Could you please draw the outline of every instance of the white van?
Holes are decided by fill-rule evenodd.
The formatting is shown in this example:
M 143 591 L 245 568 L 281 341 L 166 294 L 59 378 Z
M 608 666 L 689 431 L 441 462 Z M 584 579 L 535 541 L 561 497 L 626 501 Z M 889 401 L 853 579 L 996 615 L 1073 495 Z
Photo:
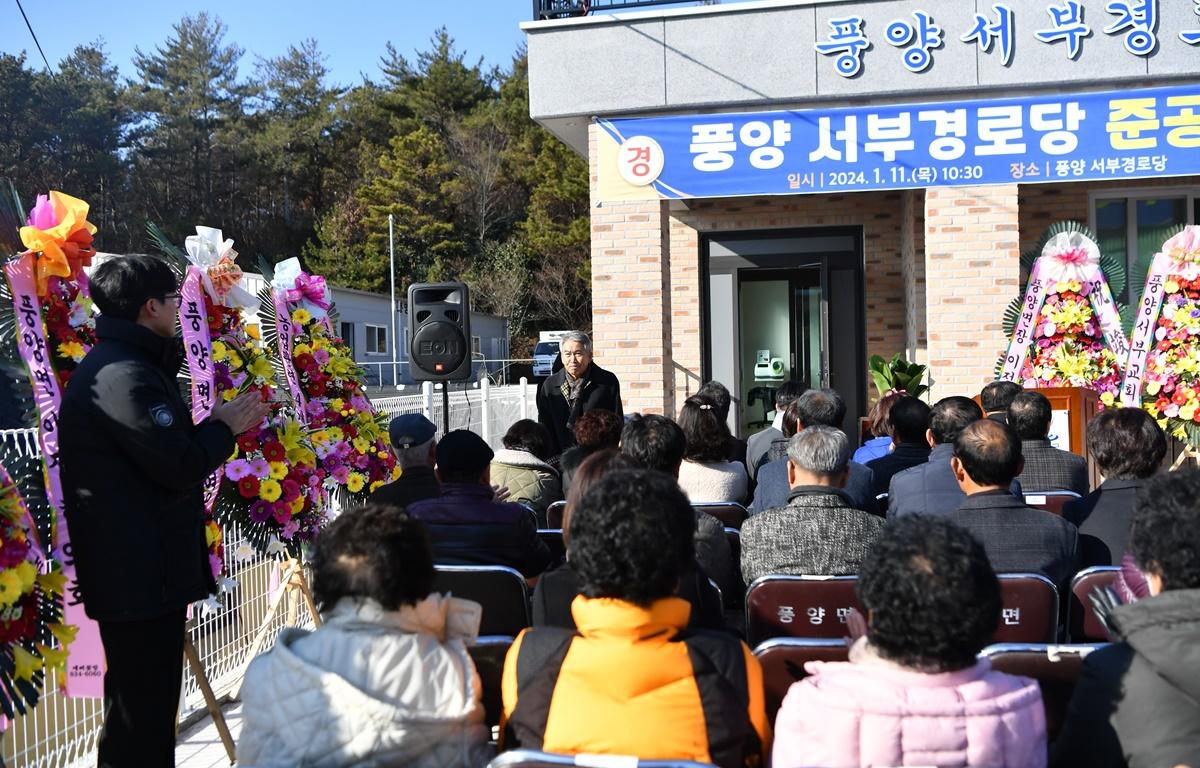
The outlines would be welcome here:
M 548 378 L 555 370 L 555 361 L 559 358 L 561 338 L 570 331 L 541 331 L 539 335 L 539 341 L 534 349 L 532 371 L 534 378 Z

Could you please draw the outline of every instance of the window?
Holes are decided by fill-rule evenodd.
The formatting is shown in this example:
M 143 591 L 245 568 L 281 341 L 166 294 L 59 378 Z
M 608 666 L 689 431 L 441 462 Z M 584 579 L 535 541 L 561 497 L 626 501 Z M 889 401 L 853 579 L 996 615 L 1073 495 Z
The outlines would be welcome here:
M 340 322 L 340 335 L 351 353 L 353 358 L 356 352 L 354 330 L 354 324 L 351 322 Z
M 477 336 L 471 336 L 471 350 L 473 358 L 480 357 L 478 358 L 483 358 L 481 342 L 481 337 Z
M 388 353 L 387 340 L 387 328 L 384 326 L 366 324 L 366 353 L 382 355 Z
M 1171 188 L 1150 190 L 1120 190 L 1093 193 L 1091 216 L 1101 252 L 1124 260 L 1127 268 L 1127 280 L 1125 290 L 1116 298 L 1126 305 L 1136 299 L 1142 289 L 1151 260 L 1171 231 L 1183 224 L 1194 224 L 1200 216 L 1200 189 Z

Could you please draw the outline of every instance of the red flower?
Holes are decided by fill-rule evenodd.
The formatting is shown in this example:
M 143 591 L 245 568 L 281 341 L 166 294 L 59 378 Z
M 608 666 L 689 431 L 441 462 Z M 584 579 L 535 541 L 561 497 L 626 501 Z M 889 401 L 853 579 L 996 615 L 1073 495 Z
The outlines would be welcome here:
M 265 459 L 272 462 L 280 462 L 286 460 L 286 451 L 280 443 L 276 441 L 267 442 L 262 445 L 262 452 Z
M 307 369 L 313 366 L 315 362 L 314 358 L 308 353 L 302 353 L 294 356 L 294 362 L 297 369 Z
M 241 496 L 248 499 L 257 498 L 260 487 L 260 483 L 257 477 L 249 475 L 238 481 L 238 489 Z
M 319 397 L 325 395 L 327 387 L 324 381 L 320 380 L 317 380 L 310 383 L 309 390 L 309 394 L 315 397 Z
M 238 447 L 244 452 L 250 452 L 254 450 L 258 447 L 257 439 L 254 435 L 246 434 L 241 434 L 236 440 Z

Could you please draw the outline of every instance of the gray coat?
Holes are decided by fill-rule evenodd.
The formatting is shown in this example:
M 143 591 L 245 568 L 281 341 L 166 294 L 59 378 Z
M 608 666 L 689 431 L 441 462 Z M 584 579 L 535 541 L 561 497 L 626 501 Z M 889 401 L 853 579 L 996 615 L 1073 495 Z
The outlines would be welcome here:
M 883 518 L 852 508 L 839 490 L 820 486 L 799 486 L 791 490 L 786 506 L 769 509 L 748 519 L 741 528 L 741 564 L 744 581 L 748 585 L 761 576 L 772 574 L 803 575 L 848 575 L 857 573 L 862 560 L 884 525 Z
M 1087 463 L 1084 458 L 1073 453 L 1053 447 L 1047 439 L 1040 440 L 1022 440 L 1022 454 L 1024 458 L 1024 468 L 1018 479 L 1026 493 L 1053 490 L 1070 490 L 1084 497 L 1090 489 Z

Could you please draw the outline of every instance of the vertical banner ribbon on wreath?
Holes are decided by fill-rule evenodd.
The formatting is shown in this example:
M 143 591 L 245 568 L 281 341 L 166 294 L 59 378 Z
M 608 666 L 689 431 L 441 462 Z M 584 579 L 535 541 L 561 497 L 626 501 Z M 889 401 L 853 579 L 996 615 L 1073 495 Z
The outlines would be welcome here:
M 1170 238 L 1153 258 L 1136 317 L 1132 344 L 1128 356 L 1125 376 L 1121 392 L 1123 406 L 1140 407 L 1143 382 L 1147 359 L 1156 343 L 1156 330 L 1165 295 L 1168 278 L 1175 275 L 1191 281 L 1200 276 L 1200 266 L 1196 261 L 1200 252 L 1200 230 L 1189 226 L 1182 232 Z
M 18 348 L 30 371 L 38 414 L 38 432 L 44 467 L 47 493 L 54 515 L 54 549 L 67 581 L 64 590 L 64 623 L 78 627 L 76 639 L 69 649 L 66 679 L 66 694 L 73 697 L 103 697 L 104 655 L 97 624 L 86 615 L 77 581 L 69 533 L 63 510 L 63 492 L 61 486 L 57 427 L 61 393 L 47 345 L 36 284 L 34 254 L 27 252 L 16 260 L 6 264 L 4 270 L 11 289 L 18 323 Z
M 1021 371 L 1033 341 L 1039 315 L 1051 287 L 1063 281 L 1077 281 L 1087 288 L 1087 296 L 1109 347 L 1118 360 L 1123 360 L 1129 351 L 1129 344 L 1123 331 L 1110 288 L 1099 265 L 1099 248 L 1091 239 L 1078 232 L 1064 232 L 1055 236 L 1046 244 L 1031 271 L 1029 284 L 1004 362 L 1001 380 L 1021 382 Z
M 215 388 L 215 373 L 211 353 L 211 341 L 206 313 L 201 269 L 189 265 L 180 292 L 179 322 L 182 331 L 188 368 L 191 375 L 191 398 L 193 423 L 198 424 L 211 415 L 214 406 Z M 219 468 L 204 481 L 204 499 L 207 511 L 211 514 L 218 494 L 223 468 Z
M 276 324 L 279 347 L 288 386 L 296 406 L 297 416 L 303 423 L 307 423 L 306 400 L 296 371 L 292 353 L 295 339 L 295 331 L 283 293 L 277 290 L 272 292 L 276 317 Z

